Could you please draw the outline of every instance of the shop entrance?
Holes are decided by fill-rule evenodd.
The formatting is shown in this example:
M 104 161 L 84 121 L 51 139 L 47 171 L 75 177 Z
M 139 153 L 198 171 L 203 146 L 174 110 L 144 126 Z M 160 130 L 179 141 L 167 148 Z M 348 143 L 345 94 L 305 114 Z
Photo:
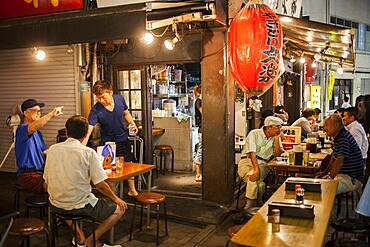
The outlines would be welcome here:
M 196 166 L 193 162 L 197 149 L 202 147 L 199 144 L 198 124 L 195 120 L 195 101 L 200 95 L 194 94 L 194 88 L 200 87 L 200 63 L 189 63 L 187 64 L 170 64 L 150 65 L 138 67 L 132 66 L 118 67 L 113 69 L 113 77 L 115 93 L 122 95 L 127 103 L 128 107 L 138 126 L 151 125 L 152 132 L 150 138 L 146 138 L 142 126 L 138 138 L 130 137 L 134 142 L 136 162 L 150 162 L 158 167 L 153 173 L 153 190 L 179 196 L 198 198 L 202 198 L 202 186 L 201 179 L 195 179 Z M 150 149 L 151 153 L 143 151 Z

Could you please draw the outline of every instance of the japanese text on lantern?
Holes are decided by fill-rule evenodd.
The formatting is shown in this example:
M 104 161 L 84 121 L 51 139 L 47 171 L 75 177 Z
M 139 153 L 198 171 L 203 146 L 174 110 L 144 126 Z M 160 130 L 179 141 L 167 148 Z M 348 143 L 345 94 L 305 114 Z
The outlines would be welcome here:
M 260 61 L 262 69 L 259 73 L 258 83 L 268 83 L 271 79 L 275 77 L 278 71 L 279 63 L 278 54 L 279 56 L 279 49 L 275 48 L 277 47 L 279 42 L 279 22 L 269 13 L 263 13 L 262 16 L 267 17 L 266 22 L 267 34 L 267 38 L 266 42 L 268 46 L 268 49 L 261 52 L 266 56 Z
M 39 4 L 39 0 L 23 0 L 27 3 L 31 3 L 32 2 L 34 7 L 37 8 L 38 8 Z M 57 7 L 59 3 L 59 0 L 50 0 L 51 4 L 55 7 Z

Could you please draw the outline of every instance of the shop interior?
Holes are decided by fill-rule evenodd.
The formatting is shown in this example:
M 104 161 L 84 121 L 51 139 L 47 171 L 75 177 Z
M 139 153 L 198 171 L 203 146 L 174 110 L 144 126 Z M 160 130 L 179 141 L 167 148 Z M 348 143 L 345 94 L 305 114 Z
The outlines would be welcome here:
M 151 84 L 150 97 L 152 116 L 152 125 L 153 129 L 152 138 L 153 162 L 157 167 L 157 171 L 153 172 L 153 190 L 158 191 L 175 194 L 181 196 L 197 198 L 201 198 L 201 189 L 202 183 L 199 181 L 195 181 L 195 166 L 193 163 L 193 159 L 198 141 L 198 128 L 195 124 L 195 116 L 194 106 L 195 100 L 194 91 L 194 87 L 201 85 L 201 67 L 199 63 L 187 63 L 185 64 L 164 64 L 147 66 L 150 72 L 148 77 Z M 143 99 L 142 92 L 143 82 L 143 74 L 141 69 L 129 68 L 131 69 L 119 69 L 116 74 L 115 81 L 115 93 L 122 95 L 125 99 L 132 115 L 138 126 L 142 126 L 143 116 L 143 103 L 149 99 Z M 132 138 L 135 149 L 134 151 L 137 162 L 142 162 L 143 153 L 142 150 L 142 137 L 140 133 L 137 139 Z

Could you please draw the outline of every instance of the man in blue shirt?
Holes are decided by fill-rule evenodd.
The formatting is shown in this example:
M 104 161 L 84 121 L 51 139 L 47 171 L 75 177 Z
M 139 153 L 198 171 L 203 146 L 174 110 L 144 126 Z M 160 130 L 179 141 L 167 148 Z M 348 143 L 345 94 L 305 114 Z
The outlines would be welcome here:
M 362 181 L 364 177 L 364 164 L 360 148 L 351 134 L 345 128 L 341 116 L 337 114 L 333 114 L 324 120 L 324 128 L 328 135 L 334 138 L 334 147 L 331 159 L 327 168 L 324 173 L 330 178 L 336 179 L 339 182 L 337 190 L 337 194 L 344 193 L 351 191 L 357 190 L 362 187 Z
M 88 119 L 89 123 L 89 128 L 88 133 L 83 143 L 86 145 L 95 124 L 99 123 L 101 128 L 100 132 L 101 134 L 101 140 L 102 144 L 109 141 L 112 141 L 116 143 L 116 157 L 124 157 L 125 161 L 133 161 L 131 150 L 131 147 L 128 141 L 128 130 L 124 121 L 134 126 L 133 127 L 135 134 L 138 132 L 136 125 L 128 109 L 128 107 L 124 99 L 121 95 L 113 95 L 112 84 L 108 81 L 101 80 L 94 83 L 93 92 L 98 102 L 93 107 L 90 112 Z M 136 190 L 133 178 L 130 178 L 129 183 L 129 190 L 128 194 L 131 196 L 135 196 L 138 194 Z
M 38 130 L 43 127 L 51 118 L 56 117 L 62 114 L 62 107 L 57 107 L 47 114 L 41 117 L 41 107 L 45 107 L 45 103 L 40 103 L 33 99 L 27 99 L 22 103 L 21 108 L 24 118 L 24 122 L 17 128 L 15 140 L 15 151 L 17 163 L 17 183 L 32 192 L 41 193 L 43 192 L 43 184 L 42 173 L 45 161 L 44 152 L 47 148 L 44 141 L 41 132 Z

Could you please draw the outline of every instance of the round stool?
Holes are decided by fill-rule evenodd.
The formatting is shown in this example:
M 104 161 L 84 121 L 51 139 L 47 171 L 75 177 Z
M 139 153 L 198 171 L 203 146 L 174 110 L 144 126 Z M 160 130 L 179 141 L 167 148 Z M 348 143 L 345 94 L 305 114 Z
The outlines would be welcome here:
M 173 146 L 167 145 L 156 145 L 154 149 L 154 152 L 158 150 L 159 152 L 160 150 L 160 168 L 159 170 L 162 174 L 165 174 L 165 160 L 166 162 L 165 156 L 165 152 L 167 151 L 171 151 L 171 172 L 174 172 L 174 151 L 172 147 Z M 158 170 L 156 166 L 157 174 L 157 178 L 158 176 Z M 157 163 L 156 161 L 156 165 L 157 167 Z M 162 172 L 163 170 L 163 173 Z
M 95 219 L 89 216 L 81 215 L 73 215 L 66 213 L 61 213 L 53 212 L 53 210 L 51 210 L 51 226 L 52 236 L 53 246 L 57 246 L 55 244 L 55 242 L 57 234 L 57 221 L 56 219 L 58 218 L 65 221 L 72 221 L 72 232 L 74 239 L 74 246 L 76 247 L 78 246 L 77 235 L 77 224 L 80 220 L 87 219 L 92 219 L 91 224 L 92 228 L 93 240 L 93 246 L 96 246 L 95 229 L 94 230 Z
M 163 195 L 158 193 L 148 192 L 143 192 L 145 193 L 140 193 L 135 199 L 134 209 L 133 211 L 131 224 L 129 241 L 133 240 L 132 239 L 134 224 L 135 220 L 136 202 L 138 202 L 141 204 L 140 223 L 139 231 L 142 231 L 142 226 L 143 206 L 146 205 L 156 205 L 157 222 L 156 233 L 156 245 L 159 245 L 159 216 L 160 204 L 163 203 L 164 207 L 165 230 L 165 236 L 168 236 L 167 217 L 166 206 L 166 202 L 165 204 L 166 197 Z
M 13 204 L 14 210 L 15 208 L 18 212 L 20 207 L 20 206 L 19 202 L 20 204 L 20 198 L 21 192 L 26 190 L 26 188 L 18 184 L 15 185 L 16 191 L 14 195 Z
M 48 230 L 47 230 L 43 221 L 39 219 L 35 218 L 19 218 L 15 219 L 11 228 L 10 229 L 9 233 L 12 235 L 20 236 L 27 241 L 27 246 L 30 246 L 30 236 L 39 232 L 44 231 L 45 234 L 47 239 L 47 246 L 50 246 L 49 239 L 49 235 Z
M 39 209 L 40 213 L 40 218 L 41 220 L 44 215 L 44 209 L 48 208 L 49 204 L 48 203 L 48 194 L 39 194 L 35 195 L 29 196 L 25 199 L 25 203 L 27 207 L 26 216 L 29 217 L 29 212 L 31 208 L 34 208 Z

